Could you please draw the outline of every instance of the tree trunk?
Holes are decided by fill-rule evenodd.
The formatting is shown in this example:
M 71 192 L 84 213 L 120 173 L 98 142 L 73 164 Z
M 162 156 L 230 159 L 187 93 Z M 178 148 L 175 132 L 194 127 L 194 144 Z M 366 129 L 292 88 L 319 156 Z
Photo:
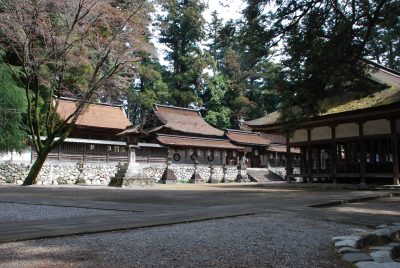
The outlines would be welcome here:
M 39 173 L 40 172 L 45 161 L 49 152 L 49 150 L 44 149 L 43 152 L 39 153 L 38 154 L 37 158 L 30 169 L 30 170 L 27 176 L 24 181 L 23 186 L 31 185 L 36 184 Z

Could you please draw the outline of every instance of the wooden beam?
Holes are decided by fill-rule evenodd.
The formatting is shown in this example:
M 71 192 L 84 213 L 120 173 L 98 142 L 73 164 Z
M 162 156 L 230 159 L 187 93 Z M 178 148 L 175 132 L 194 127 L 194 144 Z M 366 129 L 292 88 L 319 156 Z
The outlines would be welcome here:
M 399 185 L 399 181 L 400 177 L 399 172 L 400 174 L 399 167 L 399 149 L 398 136 L 396 132 L 396 120 L 397 119 L 393 118 L 390 120 L 391 126 L 391 135 L 393 150 L 393 184 L 395 185 Z

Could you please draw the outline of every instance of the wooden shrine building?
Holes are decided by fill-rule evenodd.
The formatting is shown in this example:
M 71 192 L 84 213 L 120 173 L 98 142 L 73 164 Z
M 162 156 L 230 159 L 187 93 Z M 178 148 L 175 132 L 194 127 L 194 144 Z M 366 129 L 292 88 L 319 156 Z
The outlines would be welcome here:
M 374 69 L 371 73 L 371 78 L 376 82 L 386 86 L 386 88 L 362 99 L 355 99 L 350 96 L 347 100 L 330 107 L 322 114 L 313 118 L 306 119 L 295 127 L 291 136 L 287 137 L 287 151 L 294 147 L 300 148 L 301 161 L 299 174 L 292 174 L 291 161 L 287 161 L 287 175 L 291 177 L 295 176 L 314 181 L 322 179 L 329 180 L 333 182 L 354 183 L 399 184 L 400 146 L 400 73 L 381 66 L 374 65 Z M 261 118 L 245 122 L 250 127 L 254 130 L 269 133 L 280 133 L 283 125 L 278 112 L 273 112 Z
M 224 137 L 224 132 L 209 125 L 202 117 L 199 111 L 200 110 L 155 104 L 152 114 L 143 129 L 150 135 L 144 140 L 153 143 L 157 143 L 172 149 L 172 162 L 175 164 L 193 164 L 196 159 L 199 164 L 230 165 L 237 165 L 239 154 L 244 151 L 243 147 L 231 143 L 230 140 Z M 144 154 L 141 151 L 139 155 Z

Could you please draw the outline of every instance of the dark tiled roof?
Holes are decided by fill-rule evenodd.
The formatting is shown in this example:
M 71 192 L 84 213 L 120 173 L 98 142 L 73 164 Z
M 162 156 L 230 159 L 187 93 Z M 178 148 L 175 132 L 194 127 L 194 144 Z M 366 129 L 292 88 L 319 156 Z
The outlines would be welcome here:
M 184 133 L 213 136 L 223 136 L 223 131 L 215 128 L 210 125 L 203 119 L 198 110 L 177 107 L 161 105 L 155 105 L 154 112 L 158 119 L 163 123 L 165 128 Z
M 192 147 L 209 148 L 239 150 L 245 149 L 243 147 L 237 146 L 233 144 L 228 140 L 224 139 L 198 137 L 182 136 L 175 135 L 157 134 L 157 141 L 164 145 L 175 147 Z
M 131 124 L 121 107 L 99 104 L 87 104 L 86 107 L 82 113 L 78 118 L 76 125 L 77 126 L 94 127 L 101 128 L 118 129 L 123 130 Z M 57 112 L 61 119 L 65 119 L 69 116 L 75 111 L 77 102 L 77 101 L 57 99 L 58 105 Z
M 252 145 L 265 146 L 268 144 L 268 140 L 264 139 L 261 135 L 260 133 L 240 130 L 227 129 L 225 133 L 228 138 L 233 142 L 239 144 L 248 145 Z

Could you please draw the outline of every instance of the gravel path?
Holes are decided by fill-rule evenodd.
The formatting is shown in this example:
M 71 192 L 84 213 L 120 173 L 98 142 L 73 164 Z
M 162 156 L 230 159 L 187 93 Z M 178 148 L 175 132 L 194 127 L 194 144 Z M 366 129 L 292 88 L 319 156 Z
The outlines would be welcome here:
M 11 203 L 0 203 L 0 222 L 6 222 L 28 220 L 51 219 L 62 218 L 66 218 L 80 216 L 108 215 L 113 214 L 124 213 L 128 212 L 113 211 L 109 210 L 91 209 L 80 208 L 66 207 L 61 207 L 42 205 L 17 204 Z
M 297 216 L 278 214 L 267 214 L 233 218 L 134 230 L 129 231 L 65 237 L 12 243 L 0 244 L 0 267 L 63 267 L 67 266 L 82 267 L 232 267 L 347 267 L 335 256 L 331 242 L 331 238 L 339 235 L 345 235 L 360 231 L 356 227 L 342 224 L 302 218 Z

